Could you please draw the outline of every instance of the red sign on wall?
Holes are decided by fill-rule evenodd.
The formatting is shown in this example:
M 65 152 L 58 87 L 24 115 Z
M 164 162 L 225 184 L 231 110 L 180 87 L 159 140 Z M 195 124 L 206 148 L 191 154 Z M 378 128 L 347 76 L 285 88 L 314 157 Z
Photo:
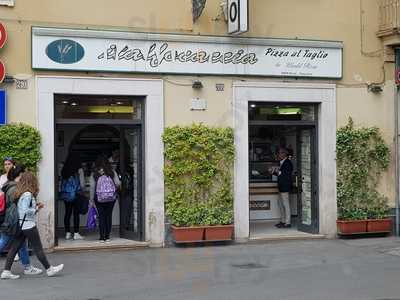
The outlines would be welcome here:
M 5 77 L 5 68 L 4 64 L 0 61 L 0 83 L 3 82 L 3 81 Z
M 7 38 L 7 32 L 4 25 L 0 22 L 0 50 L 5 45 Z M 0 59 L 0 83 L 3 82 L 3 81 L 5 77 L 5 68 L 4 64 Z
M 0 49 L 5 45 L 7 38 L 7 32 L 4 25 L 0 22 Z

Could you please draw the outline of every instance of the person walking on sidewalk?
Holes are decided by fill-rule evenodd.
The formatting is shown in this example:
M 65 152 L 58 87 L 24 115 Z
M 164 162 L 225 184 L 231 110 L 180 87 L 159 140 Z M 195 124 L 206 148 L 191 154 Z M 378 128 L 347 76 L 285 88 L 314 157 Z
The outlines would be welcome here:
M 11 157 L 8 156 L 3 159 L 3 164 L 4 172 L 0 177 L 0 193 L 4 192 L 2 190 L 2 189 L 4 185 L 8 180 L 8 174 L 10 171 L 15 165 L 15 160 Z M 15 258 L 15 262 L 19 260 L 19 255 L 17 254 Z M 4 247 L 6 246 L 5 244 Z M 1 250 L 1 246 L 0 248 Z
M 17 203 L 19 216 L 19 229 L 14 240 L 13 240 L 7 256 L 4 270 L 1 274 L 1 279 L 18 279 L 20 276 L 11 273 L 11 269 L 16 253 L 27 240 L 29 241 L 38 259 L 46 270 L 48 276 L 51 277 L 62 271 L 64 265 L 62 264 L 55 266 L 50 265 L 44 252 L 37 227 L 37 211 L 44 207 L 44 205 L 36 200 L 39 190 L 38 180 L 32 172 L 27 171 L 22 173 L 19 182 L 17 182 L 14 198 Z
M 291 214 L 289 196 L 292 186 L 292 177 L 293 167 L 292 163 L 288 157 L 288 150 L 284 148 L 280 148 L 278 153 L 278 157 L 280 161 L 280 168 L 274 171 L 274 175 L 278 176 L 278 182 L 279 198 L 278 203 L 280 211 L 281 216 L 281 220 L 278 224 L 274 225 L 279 228 L 291 228 Z
M 21 173 L 22 173 L 26 170 L 22 165 L 16 164 L 8 171 L 8 180 L 3 186 L 2 190 L 5 194 L 6 200 L 6 213 L 5 218 L 3 222 L 0 227 L 0 252 L 2 252 L 5 248 L 12 240 L 15 236 L 18 225 L 18 213 L 16 205 L 14 202 L 14 196 L 16 183 L 19 181 Z M 21 263 L 23 266 L 25 275 L 37 275 L 42 273 L 42 270 L 31 265 L 29 255 L 28 249 L 26 243 L 24 243 L 19 250 L 18 253 L 20 257 Z

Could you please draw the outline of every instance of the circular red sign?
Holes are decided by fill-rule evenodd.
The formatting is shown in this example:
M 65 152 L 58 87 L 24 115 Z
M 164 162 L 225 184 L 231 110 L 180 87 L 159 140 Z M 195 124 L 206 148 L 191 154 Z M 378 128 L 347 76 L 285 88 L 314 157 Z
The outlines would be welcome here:
M 0 49 L 5 45 L 7 38 L 7 32 L 4 25 L 0 22 Z
M 3 63 L 3 62 L 0 61 L 0 83 L 3 82 L 3 81 L 5 77 L 5 67 Z

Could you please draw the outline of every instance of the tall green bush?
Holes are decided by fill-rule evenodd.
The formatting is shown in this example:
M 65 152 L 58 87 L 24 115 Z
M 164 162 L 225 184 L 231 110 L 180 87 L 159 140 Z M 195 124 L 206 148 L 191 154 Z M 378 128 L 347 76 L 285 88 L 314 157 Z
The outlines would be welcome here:
M 165 148 L 165 165 L 164 169 L 166 192 L 166 212 L 172 224 L 179 226 L 208 225 L 229 224 L 233 223 L 233 190 L 232 177 L 234 154 L 234 145 L 233 130 L 229 128 L 222 128 L 210 127 L 200 124 L 194 124 L 190 126 L 177 126 L 166 128 L 163 137 Z
M 380 194 L 376 189 L 383 171 L 387 169 L 390 161 L 390 151 L 377 127 L 363 128 L 354 128 L 353 119 L 349 118 L 348 124 L 337 131 L 337 185 L 338 215 L 339 219 L 373 219 L 386 217 L 389 209 L 387 202 L 387 198 Z
M 40 145 L 41 147 L 41 139 L 38 130 L 28 125 L 21 123 L 16 124 L 11 124 L 0 126 L 0 158 L 11 157 L 18 162 L 23 164 L 31 170 L 36 171 L 37 169 L 37 165 L 41 158 Z

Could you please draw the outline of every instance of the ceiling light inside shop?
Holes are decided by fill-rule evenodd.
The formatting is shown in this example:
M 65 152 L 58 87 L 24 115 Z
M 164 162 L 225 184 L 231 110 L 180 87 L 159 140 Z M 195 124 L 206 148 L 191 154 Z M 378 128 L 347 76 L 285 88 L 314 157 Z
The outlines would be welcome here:
M 301 108 L 277 108 L 276 110 L 278 114 L 283 115 L 292 115 L 301 114 L 302 112 Z
M 256 104 L 251 104 L 251 108 L 255 108 L 256 106 Z
M 77 106 L 79 104 L 75 102 L 73 102 L 72 101 L 71 106 Z
M 61 104 L 69 104 L 69 101 L 65 100 L 61 102 L 63 103 Z
M 86 109 L 87 112 L 92 113 L 128 113 L 130 114 L 134 113 L 134 108 L 131 106 L 112 106 L 114 107 L 106 106 L 87 106 Z

